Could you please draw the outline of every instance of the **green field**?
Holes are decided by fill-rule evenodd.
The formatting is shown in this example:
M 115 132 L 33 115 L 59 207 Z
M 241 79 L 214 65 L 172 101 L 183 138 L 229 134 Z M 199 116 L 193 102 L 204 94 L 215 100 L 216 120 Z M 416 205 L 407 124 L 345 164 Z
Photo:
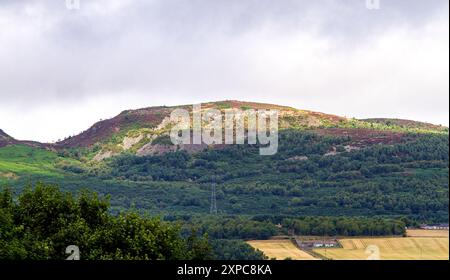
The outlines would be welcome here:
M 62 172 L 55 167 L 63 161 L 67 161 L 69 160 L 58 157 L 56 153 L 43 149 L 30 147 L 22 145 L 15 145 L 6 147 L 0 149 L 0 182 L 12 179 L 16 179 L 24 175 L 43 175 L 45 176 L 60 177 Z

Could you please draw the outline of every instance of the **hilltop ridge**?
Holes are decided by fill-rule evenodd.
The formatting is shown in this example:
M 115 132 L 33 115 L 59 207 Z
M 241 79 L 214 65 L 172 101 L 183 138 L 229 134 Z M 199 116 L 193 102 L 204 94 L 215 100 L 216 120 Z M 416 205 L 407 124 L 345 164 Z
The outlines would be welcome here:
M 170 114 L 174 108 L 183 108 L 192 111 L 192 105 L 179 105 L 177 106 L 157 106 L 123 111 L 113 118 L 99 121 L 78 135 L 72 136 L 53 144 L 30 141 L 18 141 L 0 129 L 0 147 L 17 144 L 58 150 L 62 149 L 87 148 L 98 146 L 105 152 L 116 153 L 134 146 L 136 150 L 149 143 L 145 139 L 154 139 L 165 133 L 170 122 Z M 358 138 L 376 138 L 378 134 L 396 134 L 387 138 L 401 138 L 400 133 L 409 132 L 444 133 L 448 133 L 447 127 L 409 120 L 376 118 L 358 120 L 319 112 L 298 109 L 291 107 L 265 103 L 252 102 L 233 100 L 206 102 L 201 104 L 203 110 L 212 108 L 221 110 L 234 109 L 246 110 L 251 109 L 273 109 L 279 111 L 279 129 L 305 129 L 314 130 L 323 135 L 345 136 L 349 135 Z
M 17 142 L 17 140 L 16 140 L 7 134 L 1 129 L 0 130 L 0 147 L 3 147 L 9 145 L 18 143 Z

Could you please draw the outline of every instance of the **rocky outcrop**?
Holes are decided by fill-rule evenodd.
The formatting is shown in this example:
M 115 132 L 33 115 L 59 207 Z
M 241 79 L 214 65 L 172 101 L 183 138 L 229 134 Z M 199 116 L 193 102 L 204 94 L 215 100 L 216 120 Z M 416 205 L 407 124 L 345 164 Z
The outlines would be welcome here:
M 103 152 L 104 151 L 100 152 L 93 158 L 94 161 L 98 161 L 98 162 L 111 157 L 115 155 L 116 154 L 111 151 L 105 151 Z
M 122 146 L 123 150 L 128 150 L 141 141 L 144 137 L 142 134 L 136 137 L 126 137 L 123 139 Z

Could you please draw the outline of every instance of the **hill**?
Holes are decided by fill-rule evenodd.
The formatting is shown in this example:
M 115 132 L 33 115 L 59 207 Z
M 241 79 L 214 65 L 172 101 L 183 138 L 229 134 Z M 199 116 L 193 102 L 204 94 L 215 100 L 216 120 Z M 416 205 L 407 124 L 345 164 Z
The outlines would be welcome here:
M 23 145 L 27 146 L 32 147 L 47 149 L 51 149 L 53 145 L 49 144 L 41 143 L 34 141 L 25 141 L 17 140 L 7 134 L 2 130 L 0 128 L 0 148 L 12 145 Z
M 89 147 L 99 143 L 112 142 L 118 138 L 124 138 L 140 133 L 148 133 L 152 130 L 154 131 L 163 130 L 169 123 L 170 113 L 177 108 L 183 108 L 190 111 L 192 110 L 192 105 L 181 105 L 183 106 L 165 107 L 152 107 L 125 111 L 113 118 L 100 121 L 87 130 L 76 136 L 69 138 L 57 143 L 54 147 L 59 148 Z M 222 101 L 218 102 L 202 103 L 202 110 L 206 110 L 212 108 L 221 110 L 234 109 L 246 110 L 249 109 L 275 109 L 280 111 L 283 121 L 280 125 L 285 128 L 292 125 L 313 126 L 313 127 L 322 125 L 328 122 L 335 124 L 344 119 L 339 117 L 315 112 L 303 111 L 288 107 L 261 103 L 234 101 Z
M 17 141 L 13 138 L 7 134 L 2 130 L 0 128 L 0 147 L 3 147 L 17 143 Z
M 279 111 L 279 129 L 294 129 L 312 130 L 320 135 L 341 136 L 350 137 L 361 144 L 391 144 L 400 141 L 404 134 L 410 132 L 435 133 L 448 133 L 448 128 L 442 126 L 408 120 L 375 118 L 371 119 L 358 120 L 317 112 L 296 109 L 291 107 L 262 103 L 228 100 L 224 101 L 203 103 L 201 108 L 204 110 L 212 108 L 221 110 L 234 109 L 239 109 L 244 111 L 248 109 L 273 109 Z M 153 141 L 144 141 L 162 135 L 166 135 L 170 124 L 169 118 L 172 111 L 177 108 L 183 108 L 191 111 L 192 105 L 181 105 L 172 107 L 162 106 L 123 111 L 115 117 L 97 122 L 85 131 L 75 136 L 69 137 L 54 144 L 29 141 L 19 141 L 0 130 L 0 147 L 17 144 L 21 144 L 29 146 L 61 150 L 79 148 L 100 149 L 107 154 L 116 154 L 127 150 L 138 143 L 139 148 Z
M 279 124 L 280 129 L 278 152 L 272 156 L 259 156 L 258 145 L 197 145 L 173 146 L 168 136 L 171 126 L 169 115 L 174 108 L 192 109 L 187 105 L 172 107 L 163 106 L 124 111 L 114 118 L 98 122 L 84 132 L 55 144 L 46 144 L 18 141 L 1 131 L 0 166 L 0 185 L 8 184 L 19 190 L 30 182 L 43 181 L 60 185 L 62 189 L 73 191 L 86 187 L 102 194 L 112 194 L 112 212 L 134 207 L 153 214 L 168 215 L 202 215 L 209 212 L 211 199 L 210 183 L 217 182 L 217 203 L 219 214 L 256 217 L 262 216 L 271 223 L 286 224 L 286 219 L 309 216 L 383 217 L 396 218 L 406 217 L 411 222 L 448 222 L 448 129 L 414 122 L 402 123 L 350 119 L 333 115 L 268 104 L 233 101 L 203 103 L 203 108 L 230 109 L 276 109 L 280 111 Z M 313 231 L 303 222 L 288 224 L 302 233 Z M 322 228 L 317 224 L 313 228 Z
M 192 105 L 183 105 L 173 107 L 159 106 L 125 111 L 113 118 L 98 122 L 88 129 L 80 134 L 66 139 L 55 144 L 21 143 L 27 145 L 38 145 L 48 149 L 65 150 L 82 150 L 89 160 L 101 161 L 112 156 L 127 152 L 131 152 L 140 156 L 145 155 L 164 153 L 176 150 L 168 140 L 169 130 L 171 126 L 170 115 L 173 109 L 182 108 L 192 111 Z M 402 120 L 389 122 L 382 119 L 358 120 L 323 113 L 297 109 L 290 107 L 262 103 L 235 101 L 225 101 L 202 103 L 202 111 L 212 108 L 221 110 L 238 109 L 244 111 L 250 109 L 274 109 L 279 111 L 279 130 L 293 129 L 312 132 L 322 136 L 345 137 L 352 139 L 348 146 L 359 147 L 377 144 L 392 144 L 399 143 L 408 138 L 408 133 L 429 133 L 448 134 L 448 128 L 418 122 Z M 188 145 L 180 147 L 190 152 L 197 152 L 203 150 L 205 146 Z

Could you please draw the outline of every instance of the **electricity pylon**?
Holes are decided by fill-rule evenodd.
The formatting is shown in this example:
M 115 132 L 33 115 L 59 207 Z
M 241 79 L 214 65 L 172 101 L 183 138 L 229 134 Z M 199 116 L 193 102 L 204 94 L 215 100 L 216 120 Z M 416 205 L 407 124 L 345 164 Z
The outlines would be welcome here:
M 218 210 L 217 211 L 217 206 L 216 189 L 216 184 L 214 179 L 212 183 L 211 197 L 210 214 L 217 214 Z

